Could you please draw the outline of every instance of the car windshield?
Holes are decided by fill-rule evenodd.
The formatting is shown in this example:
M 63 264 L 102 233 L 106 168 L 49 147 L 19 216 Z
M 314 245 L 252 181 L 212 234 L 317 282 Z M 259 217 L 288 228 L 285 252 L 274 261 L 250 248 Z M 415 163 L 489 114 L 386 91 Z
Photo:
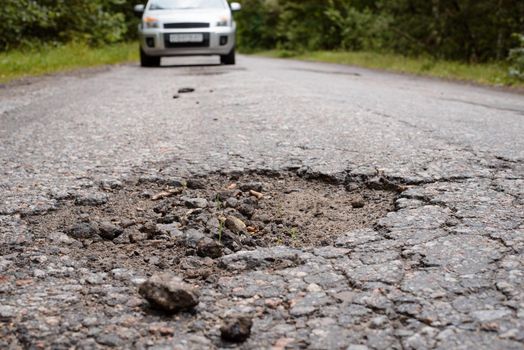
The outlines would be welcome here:
M 225 8 L 223 0 L 152 0 L 149 10 L 162 10 L 185 9 L 197 9 L 204 8 L 202 9 L 217 8 Z

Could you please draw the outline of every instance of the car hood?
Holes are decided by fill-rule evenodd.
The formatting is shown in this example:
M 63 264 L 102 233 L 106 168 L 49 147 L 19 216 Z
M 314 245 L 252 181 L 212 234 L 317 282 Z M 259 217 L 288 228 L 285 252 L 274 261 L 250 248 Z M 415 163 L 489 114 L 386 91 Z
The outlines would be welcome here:
M 154 17 L 163 22 L 208 22 L 212 23 L 215 22 L 224 16 L 230 16 L 230 11 L 227 9 L 192 9 L 190 10 L 161 10 L 147 11 L 146 16 Z

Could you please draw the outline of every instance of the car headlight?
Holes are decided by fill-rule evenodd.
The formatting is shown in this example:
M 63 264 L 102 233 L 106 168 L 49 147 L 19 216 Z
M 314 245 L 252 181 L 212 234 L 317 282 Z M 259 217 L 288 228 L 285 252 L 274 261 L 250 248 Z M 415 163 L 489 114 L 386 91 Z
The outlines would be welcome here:
M 143 21 L 143 24 L 144 28 L 148 29 L 153 28 L 158 28 L 160 27 L 160 23 L 157 18 L 151 17 L 145 17 Z
M 229 26 L 230 20 L 231 19 L 227 16 L 223 16 L 216 22 L 216 26 L 219 27 L 225 27 Z

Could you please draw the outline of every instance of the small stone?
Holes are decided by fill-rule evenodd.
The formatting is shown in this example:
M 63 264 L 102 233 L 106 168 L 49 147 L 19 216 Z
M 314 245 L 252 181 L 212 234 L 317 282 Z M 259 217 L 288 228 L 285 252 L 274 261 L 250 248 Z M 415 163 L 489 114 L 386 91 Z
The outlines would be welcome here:
M 108 202 L 108 198 L 107 194 L 103 193 L 86 193 L 88 194 L 83 194 L 77 197 L 75 201 L 75 204 L 80 206 L 99 206 L 107 203 Z
M 53 232 L 49 234 L 48 238 L 52 241 L 58 243 L 60 243 L 66 245 L 70 245 L 79 241 L 77 241 L 66 234 L 62 232 Z
M 121 189 L 123 186 L 122 182 L 118 180 L 114 179 L 104 179 L 102 180 L 101 180 L 99 185 L 101 189 L 106 190 L 110 190 Z
M 256 197 L 257 199 L 261 199 L 265 196 L 262 193 L 252 190 L 250 191 L 250 195 Z
M 103 222 L 99 224 L 99 235 L 103 238 L 108 240 L 112 240 L 116 238 L 122 234 L 123 233 L 123 229 L 109 222 Z
M 147 222 L 140 227 L 140 231 L 144 233 L 148 234 L 149 237 L 152 237 L 158 234 L 159 232 L 156 223 L 152 222 L 148 221 L 150 222 Z
M 246 192 L 254 191 L 257 192 L 262 192 L 263 188 L 263 184 L 260 182 L 248 182 L 246 183 L 241 183 L 239 187 L 241 191 Z
M 319 285 L 315 283 L 308 284 L 307 291 L 311 293 L 321 292 L 322 290 L 322 289 Z
M 203 257 L 209 257 L 215 259 L 223 256 L 222 245 L 214 240 L 206 237 L 200 240 L 197 244 L 196 252 L 198 256 Z
M 169 236 L 172 239 L 178 239 L 184 237 L 184 234 L 179 228 L 180 225 L 177 223 L 173 223 L 175 224 L 157 224 L 157 228 L 160 233 L 161 231 L 161 234 Z
M 241 233 L 245 231 L 247 227 L 245 223 L 241 220 L 233 216 L 228 216 L 225 222 L 225 227 L 232 231 L 232 232 L 237 234 Z
M 221 333 L 221 338 L 226 341 L 238 343 L 244 342 L 251 334 L 251 328 L 253 323 L 251 318 L 240 316 L 242 317 L 235 317 L 228 319 L 220 329 Z
M 151 200 L 156 201 L 174 196 L 183 192 L 183 188 L 176 188 L 167 191 L 163 191 L 154 195 L 151 196 Z
M 233 197 L 231 197 L 226 200 L 226 206 L 232 208 L 236 208 L 239 204 L 239 200 Z
M 198 305 L 199 301 L 199 293 L 194 287 L 186 283 L 184 283 L 182 279 L 170 273 L 161 273 L 153 275 L 153 276 L 139 287 L 139 294 L 147 300 L 154 308 L 171 313 L 191 309 Z
M 109 347 L 122 347 L 124 343 L 123 341 L 118 335 L 114 334 L 108 334 L 104 333 L 104 334 L 99 335 L 96 339 L 99 344 L 105 345 Z
M 84 222 L 76 224 L 68 230 L 68 234 L 72 237 L 76 239 L 87 239 L 95 237 L 99 232 L 98 226 L 95 224 L 97 223 L 89 222 L 86 223 Z
M 16 315 L 16 311 L 14 307 L 6 305 L 0 305 L 0 319 L 7 319 L 12 318 Z
M 157 219 L 157 223 L 162 224 L 171 224 L 176 221 L 177 218 L 172 214 L 168 214 L 162 217 Z
M 117 237 L 113 240 L 113 243 L 118 244 L 127 244 L 131 243 L 130 236 L 130 235 L 133 231 L 126 230 L 126 231 Z
M 204 181 L 202 179 L 198 179 L 195 178 L 187 180 L 187 188 L 192 189 L 205 189 L 206 185 Z
M 174 94 L 173 97 L 173 99 L 177 99 L 181 97 L 180 96 L 179 94 Z
M 185 244 L 190 247 L 195 248 L 200 240 L 204 238 L 204 234 L 200 231 L 195 229 L 189 229 L 184 232 L 184 234 Z
M 33 272 L 33 276 L 36 278 L 45 278 L 47 275 L 48 274 L 44 271 L 39 269 L 35 269 Z
M 124 219 L 123 221 L 122 219 L 120 226 L 125 229 L 126 228 L 130 227 L 136 224 L 137 223 L 133 220 L 128 219 Z
M 376 329 L 385 328 L 385 327 L 388 323 L 388 318 L 385 316 L 379 316 L 374 318 L 373 318 L 370 323 L 370 328 L 372 329 Z
M 237 209 L 241 214 L 248 218 L 252 218 L 253 214 L 254 216 L 255 210 L 256 210 L 254 206 L 247 204 L 243 203 L 245 204 L 241 204 Z
M 192 208 L 200 208 L 202 209 L 207 207 L 208 206 L 208 202 L 206 199 L 200 198 L 183 198 L 184 203 L 187 207 Z

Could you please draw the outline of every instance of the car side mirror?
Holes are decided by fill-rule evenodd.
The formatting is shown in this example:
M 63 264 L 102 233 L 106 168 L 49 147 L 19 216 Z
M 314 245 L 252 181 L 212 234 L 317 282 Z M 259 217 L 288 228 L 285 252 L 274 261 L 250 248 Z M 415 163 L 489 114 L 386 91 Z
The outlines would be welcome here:
M 143 15 L 145 10 L 145 5 L 143 4 L 138 4 L 134 6 L 134 13 L 136 17 L 141 18 L 142 18 Z
M 232 2 L 230 5 L 231 11 L 234 12 L 240 11 L 242 7 L 240 3 L 236 2 Z

